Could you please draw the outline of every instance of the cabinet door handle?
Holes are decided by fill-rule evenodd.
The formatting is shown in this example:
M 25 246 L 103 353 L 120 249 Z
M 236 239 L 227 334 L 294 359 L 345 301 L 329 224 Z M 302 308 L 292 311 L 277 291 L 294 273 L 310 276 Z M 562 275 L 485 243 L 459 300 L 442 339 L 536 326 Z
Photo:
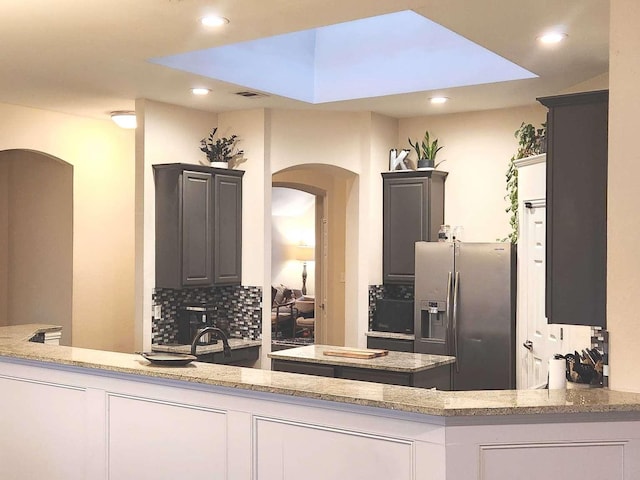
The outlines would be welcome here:
M 530 340 L 528 340 L 523 343 L 523 345 L 524 347 L 531 352 L 533 351 L 533 342 Z

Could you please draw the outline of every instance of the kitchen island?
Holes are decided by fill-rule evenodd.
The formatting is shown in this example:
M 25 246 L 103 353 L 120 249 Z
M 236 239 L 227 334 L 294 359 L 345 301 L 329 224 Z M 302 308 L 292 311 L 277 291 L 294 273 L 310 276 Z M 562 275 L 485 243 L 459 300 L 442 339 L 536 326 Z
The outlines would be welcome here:
M 2 479 L 46 478 L 50 480 L 154 478 L 158 480 L 209 476 L 236 480 L 298 478 L 315 480 L 339 478 L 461 480 L 530 480 L 542 478 L 605 478 L 609 480 L 632 480 L 640 469 L 640 395 L 603 389 L 558 391 L 539 390 L 511 391 L 448 392 L 195 362 L 185 367 L 157 367 L 137 355 L 33 343 L 4 334 L 0 326 L 0 462 Z
M 366 350 L 356 350 L 348 348 L 323 345 L 311 345 L 279 351 L 268 355 L 272 360 L 272 370 L 331 377 L 424 388 L 437 388 L 441 390 L 451 390 L 451 366 L 455 361 L 455 357 L 449 356 L 420 354 L 392 351 L 374 358 L 353 358 L 352 354 L 366 353 Z

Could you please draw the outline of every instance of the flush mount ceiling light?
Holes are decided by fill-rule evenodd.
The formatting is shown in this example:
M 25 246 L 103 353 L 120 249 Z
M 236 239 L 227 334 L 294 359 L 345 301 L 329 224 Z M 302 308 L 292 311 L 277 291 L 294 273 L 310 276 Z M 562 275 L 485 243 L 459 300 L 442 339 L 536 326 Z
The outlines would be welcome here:
M 564 40 L 568 35 L 562 32 L 548 32 L 538 37 L 538 40 L 540 43 L 548 45 L 557 44 Z
M 430 103 L 435 104 L 442 104 L 446 103 L 449 99 L 448 97 L 438 96 L 434 97 L 432 97 L 429 99 Z
M 209 94 L 211 90 L 207 88 L 197 87 L 193 88 L 191 88 L 191 92 L 193 95 L 202 96 Z
M 113 111 L 110 115 L 112 120 L 121 128 L 132 129 L 136 128 L 137 125 L 136 120 L 136 116 L 135 112 L 131 111 Z
M 202 25 L 209 27 L 219 27 L 229 23 L 229 19 L 220 16 L 214 15 L 206 16 L 200 19 Z
M 450 88 L 538 77 L 536 75 L 446 28 L 413 11 L 407 10 L 398 12 L 300 31 L 157 58 L 149 59 L 154 63 L 240 86 L 244 89 L 253 90 L 315 104 L 406 93 L 446 91 Z M 433 69 L 433 65 L 446 65 L 446 68 Z M 409 64 L 412 75 L 405 74 Z

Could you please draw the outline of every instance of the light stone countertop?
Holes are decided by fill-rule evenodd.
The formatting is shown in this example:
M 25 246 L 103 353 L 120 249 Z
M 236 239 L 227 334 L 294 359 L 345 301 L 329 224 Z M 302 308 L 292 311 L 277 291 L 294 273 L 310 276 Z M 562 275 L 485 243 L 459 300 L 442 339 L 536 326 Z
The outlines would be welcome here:
M 40 333 L 58 332 L 62 330 L 61 326 L 45 324 L 27 324 L 25 325 L 18 325 L 4 326 L 0 327 L 0 340 L 5 340 L 28 341 L 36 335 Z
M 326 351 L 349 351 L 351 348 L 322 345 L 309 345 L 270 353 L 268 356 L 273 359 L 288 361 L 321 364 L 398 372 L 413 373 L 423 371 L 450 364 L 455 363 L 455 357 L 448 356 L 389 351 L 387 355 L 368 359 L 333 356 L 325 355 Z
M 369 337 L 383 338 L 392 339 L 408 340 L 415 341 L 415 335 L 413 334 L 398 333 L 392 332 L 369 331 L 364 334 Z
M 523 390 L 448 392 L 272 371 L 195 362 L 183 367 L 153 366 L 139 355 L 42 344 L 25 341 L 29 333 L 12 327 L 0 327 L 0 362 L 22 361 L 27 360 L 99 371 L 186 382 L 329 401 L 444 417 L 452 417 L 556 414 L 630 412 L 640 413 L 640 394 L 612 391 L 607 389 L 545 390 Z M 31 325 L 31 336 L 41 330 L 51 326 Z
M 191 345 L 186 345 L 170 344 L 168 345 L 152 345 L 152 351 L 157 352 L 179 353 L 190 354 L 191 350 Z M 250 348 L 261 347 L 262 343 L 260 340 L 249 340 L 233 338 L 229 338 L 228 341 L 232 351 L 245 348 Z M 196 347 L 196 355 L 202 355 L 220 352 L 223 352 L 223 344 L 219 340 L 217 344 L 207 345 L 200 345 Z

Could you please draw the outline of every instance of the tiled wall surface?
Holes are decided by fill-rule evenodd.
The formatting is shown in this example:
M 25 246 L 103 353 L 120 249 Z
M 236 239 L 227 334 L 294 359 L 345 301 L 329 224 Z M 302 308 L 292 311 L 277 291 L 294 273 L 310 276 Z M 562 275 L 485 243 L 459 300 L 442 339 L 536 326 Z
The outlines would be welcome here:
M 217 305 L 217 317 L 224 320 L 228 320 L 231 338 L 259 339 L 261 334 L 262 300 L 262 288 L 253 286 L 224 286 L 220 287 L 178 289 L 156 288 L 152 299 L 153 305 L 161 305 L 161 319 L 152 319 L 152 344 L 159 344 L 175 343 L 177 335 L 177 313 L 180 306 L 191 304 L 199 304 L 203 303 Z
M 376 300 L 385 298 L 387 299 L 410 300 L 414 300 L 414 285 L 404 285 L 384 284 L 382 285 L 369 285 L 368 290 L 368 296 L 369 300 L 368 305 L 368 310 L 369 316 L 368 320 L 369 330 L 372 330 L 372 325 L 376 307 Z

